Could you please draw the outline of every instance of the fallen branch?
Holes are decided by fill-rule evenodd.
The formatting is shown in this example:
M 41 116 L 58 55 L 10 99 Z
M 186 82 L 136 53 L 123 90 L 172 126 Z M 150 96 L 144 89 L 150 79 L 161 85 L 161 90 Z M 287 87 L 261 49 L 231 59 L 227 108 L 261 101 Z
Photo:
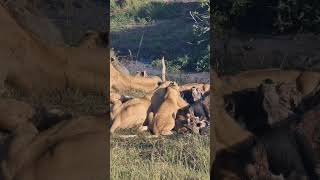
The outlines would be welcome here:
M 137 54 L 136 63 L 137 63 L 139 56 L 140 50 L 142 43 L 144 35 L 144 31 L 143 31 L 140 41 L 138 50 Z
M 161 62 L 162 60 L 162 81 L 165 82 L 166 80 L 165 73 L 166 75 L 166 68 L 164 58 L 163 56 Z

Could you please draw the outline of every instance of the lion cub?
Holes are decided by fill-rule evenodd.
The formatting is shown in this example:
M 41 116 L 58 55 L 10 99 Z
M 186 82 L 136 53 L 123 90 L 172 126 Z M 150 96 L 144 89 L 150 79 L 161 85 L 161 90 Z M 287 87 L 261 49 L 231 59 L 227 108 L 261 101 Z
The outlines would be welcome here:
M 176 115 L 178 110 L 185 107 L 189 105 L 180 95 L 179 87 L 176 83 L 172 83 L 171 85 L 167 87 L 167 91 L 164 100 L 154 118 L 153 131 L 153 133 L 157 136 L 161 134 L 162 135 L 171 135 L 172 133 L 172 129 L 174 128 L 175 124 Z

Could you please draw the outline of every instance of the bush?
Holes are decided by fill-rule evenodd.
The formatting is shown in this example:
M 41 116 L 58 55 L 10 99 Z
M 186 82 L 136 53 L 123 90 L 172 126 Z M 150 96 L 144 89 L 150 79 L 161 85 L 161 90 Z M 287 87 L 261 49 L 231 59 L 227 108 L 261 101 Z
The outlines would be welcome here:
M 196 36 L 198 47 L 197 49 L 201 49 L 200 53 L 199 58 L 194 58 L 194 62 L 191 62 L 192 67 L 196 67 L 196 71 L 200 72 L 201 71 L 209 71 L 210 53 L 209 39 L 210 25 L 210 5 L 209 0 L 200 0 L 201 6 L 204 10 L 202 12 L 196 11 L 191 13 L 192 16 L 195 22 L 193 27 L 194 29 L 194 33 Z
M 242 32 L 251 33 L 265 33 L 269 34 L 274 33 L 309 32 L 320 32 L 320 1 L 312 0 L 236 0 L 229 0 L 227 1 L 216 1 L 213 7 L 214 7 L 212 15 L 215 29 L 218 31 L 222 29 L 230 29 L 233 27 Z
M 201 56 L 200 60 L 196 61 L 196 71 L 198 72 L 205 71 L 209 71 L 210 61 L 210 46 L 208 45 L 206 50 L 202 52 L 204 53 Z
M 151 2 L 147 4 L 146 5 L 146 6 L 140 9 L 140 11 L 136 14 L 140 17 L 147 17 L 150 19 L 148 20 L 163 19 L 168 19 L 173 18 L 179 15 L 183 9 L 179 7 L 179 5 L 175 3 L 167 4 L 162 3 L 164 2 Z
M 163 2 L 152 2 L 148 0 L 121 0 L 123 1 L 115 0 L 110 0 L 111 20 L 112 18 L 111 25 L 112 29 L 119 27 L 124 24 L 133 23 L 137 22 L 146 24 L 155 20 L 164 19 L 169 19 L 175 17 L 183 11 L 183 8 L 179 7 L 182 6 L 175 3 L 167 4 Z
M 175 73 L 179 73 L 183 71 L 184 70 L 186 70 L 186 66 L 190 63 L 190 59 L 186 54 L 184 57 L 180 57 L 175 60 L 166 60 L 165 62 L 166 64 L 166 68 L 168 72 Z M 161 59 L 157 59 L 152 61 L 151 65 L 158 68 L 162 68 L 162 64 Z

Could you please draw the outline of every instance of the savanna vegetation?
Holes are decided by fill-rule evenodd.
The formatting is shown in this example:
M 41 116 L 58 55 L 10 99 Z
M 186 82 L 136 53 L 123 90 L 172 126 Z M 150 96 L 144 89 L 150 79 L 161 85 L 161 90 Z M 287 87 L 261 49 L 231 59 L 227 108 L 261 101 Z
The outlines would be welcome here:
M 202 180 L 209 179 L 209 153 L 210 155 L 209 147 L 210 145 L 209 136 L 202 136 L 193 134 L 185 135 L 175 135 L 171 137 L 167 137 L 156 139 L 152 139 L 146 138 L 146 134 L 139 134 L 138 138 L 132 138 L 124 139 L 119 137 L 113 136 L 111 140 L 111 180 L 122 179 L 142 180 L 147 179 L 157 180 L 164 179 L 193 179 Z M 138 132 L 135 130 L 124 130 L 118 133 L 121 134 L 131 134 Z
M 319 9 L 320 5 L 319 1 L 305 0 L 264 0 L 260 1 L 252 0 L 231 0 L 229 1 L 213 1 L 211 13 L 213 30 L 212 34 L 214 46 L 218 48 L 214 50 L 214 55 L 212 55 L 212 63 L 218 71 L 226 73 L 234 73 L 240 70 L 244 70 L 260 68 L 290 68 L 301 69 L 318 67 L 319 61 L 318 54 L 316 49 L 317 39 L 320 28 L 320 13 Z
M 169 80 L 178 81 L 180 84 L 189 82 L 172 78 L 171 74 L 193 72 L 209 72 L 209 35 L 208 31 L 209 15 L 209 1 L 203 2 L 187 2 L 181 1 L 175 2 L 171 2 L 140 0 L 125 0 L 121 1 L 111 0 L 110 4 L 111 10 L 111 44 L 116 54 L 121 62 L 131 61 L 146 64 L 152 69 L 157 69 L 162 68 L 161 59 L 164 55 Z M 150 179 L 209 179 L 209 156 L 210 152 L 209 147 L 210 143 L 208 135 L 202 135 L 190 134 L 182 135 L 176 133 L 168 137 L 152 138 L 148 138 L 149 132 L 139 132 L 136 128 L 127 130 L 120 130 L 113 134 L 111 140 L 111 179 L 115 180 L 120 179 L 131 179 L 135 180 Z M 121 93 L 132 97 L 140 97 L 146 94 L 139 91 L 132 90 L 127 92 Z M 124 138 L 120 135 L 133 135 L 138 135 L 135 137 Z M 130 67 L 128 66 L 129 71 L 134 72 Z M 141 71 L 146 69 L 138 68 Z M 206 79 L 210 79 L 207 75 Z
M 157 64 L 157 60 L 164 56 L 168 60 L 168 64 L 173 67 L 173 71 L 179 70 L 182 71 L 197 72 L 208 71 L 209 67 L 209 58 L 208 54 L 209 50 L 209 34 L 200 27 L 209 22 L 209 6 L 208 1 L 194 2 L 188 2 L 180 1 L 167 3 L 160 1 L 135 0 L 117 1 L 110 1 L 111 13 L 111 28 L 112 46 L 117 51 L 119 55 L 132 56 L 137 60 L 149 64 L 153 63 L 153 65 Z

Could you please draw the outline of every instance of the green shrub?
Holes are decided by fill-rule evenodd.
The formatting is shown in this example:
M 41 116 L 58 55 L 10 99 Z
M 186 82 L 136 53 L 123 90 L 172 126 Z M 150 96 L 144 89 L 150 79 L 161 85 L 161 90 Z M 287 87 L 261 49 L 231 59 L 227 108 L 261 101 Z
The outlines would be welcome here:
M 173 73 L 177 73 L 181 72 L 187 68 L 185 68 L 190 62 L 190 58 L 186 55 L 183 57 L 178 57 L 177 59 L 173 60 L 165 60 L 166 66 L 167 71 Z M 162 68 L 162 64 L 161 59 L 157 59 L 152 61 L 151 65 L 158 68 Z
M 196 62 L 196 71 L 199 72 L 205 71 L 209 71 L 210 61 L 210 46 L 208 45 L 206 50 L 204 50 L 202 56 L 201 54 L 201 58 L 197 61 Z
M 145 8 L 141 8 L 137 15 L 140 17 L 147 17 L 151 20 L 160 19 L 168 19 L 173 18 L 177 16 L 181 13 L 182 8 L 178 8 L 180 7 L 178 4 L 174 3 L 169 4 L 165 4 L 162 2 L 151 2 L 147 4 L 145 4 L 147 5 L 143 7 Z
M 201 12 L 197 11 L 192 12 L 192 16 L 195 22 L 194 23 L 193 27 L 194 31 L 194 35 L 196 36 L 197 44 L 196 50 L 200 50 L 197 57 L 193 58 L 193 62 L 189 64 L 194 68 L 195 66 L 195 70 L 199 72 L 202 71 L 209 71 L 210 53 L 209 39 L 210 25 L 210 7 L 209 0 L 202 0 L 200 1 L 202 9 L 202 11 Z
M 152 2 L 148 0 L 124 0 L 122 4 L 117 3 L 117 0 L 110 0 L 111 20 L 111 29 L 116 30 L 121 29 L 125 25 L 136 23 L 140 23 L 145 24 L 152 22 L 155 20 L 164 19 L 168 19 L 173 18 L 177 16 L 182 12 L 183 8 L 179 5 L 175 3 L 166 4 L 163 2 Z
M 215 30 L 219 31 L 222 29 L 230 29 L 233 27 L 242 32 L 251 33 L 265 33 L 269 34 L 274 33 L 309 32 L 320 32 L 320 1 L 310 0 L 234 0 L 229 0 L 227 1 L 216 1 L 213 5 L 214 8 L 212 12 L 213 21 Z

